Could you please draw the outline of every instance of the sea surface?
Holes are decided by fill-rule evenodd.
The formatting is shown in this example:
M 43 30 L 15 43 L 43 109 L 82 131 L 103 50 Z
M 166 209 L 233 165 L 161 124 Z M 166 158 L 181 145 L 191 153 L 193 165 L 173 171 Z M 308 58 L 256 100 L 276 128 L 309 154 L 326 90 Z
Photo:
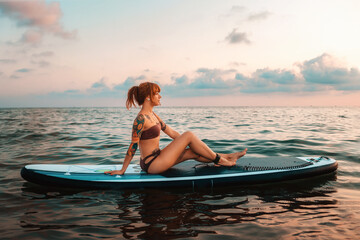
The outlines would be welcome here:
M 167 124 L 181 133 L 188 130 L 193 131 L 216 152 L 230 153 L 248 148 L 248 156 L 328 156 L 337 159 L 340 167 L 336 173 L 308 179 L 260 185 L 241 186 L 235 185 L 202 189 L 190 189 L 184 188 L 170 189 L 98 190 L 72 190 L 38 186 L 24 181 L 20 175 L 21 168 L 27 164 L 39 163 L 64 164 L 117 164 L 122 162 L 130 141 L 132 122 L 139 109 L 129 111 L 124 108 L 66 108 L 0 109 L 0 239 L 201 239 L 360 239 L 360 108 L 330 107 L 161 107 L 154 110 Z M 161 147 L 165 147 L 171 140 L 162 134 Z M 133 159 L 134 164 L 139 162 L 139 151 Z

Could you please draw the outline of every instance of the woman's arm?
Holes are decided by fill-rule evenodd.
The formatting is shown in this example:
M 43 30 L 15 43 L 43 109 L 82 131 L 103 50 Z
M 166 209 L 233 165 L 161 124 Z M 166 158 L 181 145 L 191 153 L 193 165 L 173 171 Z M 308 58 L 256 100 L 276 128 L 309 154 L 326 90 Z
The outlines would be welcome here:
M 181 135 L 176 131 L 174 130 L 170 127 L 171 126 L 165 125 L 166 128 L 162 131 L 167 134 L 170 138 L 174 139 L 178 137 L 179 136 Z
M 105 172 L 106 174 L 117 175 L 123 175 L 125 172 L 137 150 L 140 139 L 144 126 L 145 122 L 145 117 L 141 114 L 139 114 L 135 120 L 134 120 L 132 132 L 132 136 L 131 143 L 126 154 L 123 165 L 121 170 L 111 171 Z
M 170 138 L 174 139 L 179 136 L 180 136 L 180 134 L 169 126 L 165 124 L 162 120 L 158 115 L 154 113 L 154 114 L 157 118 L 159 121 L 161 125 L 161 130 L 169 136 Z

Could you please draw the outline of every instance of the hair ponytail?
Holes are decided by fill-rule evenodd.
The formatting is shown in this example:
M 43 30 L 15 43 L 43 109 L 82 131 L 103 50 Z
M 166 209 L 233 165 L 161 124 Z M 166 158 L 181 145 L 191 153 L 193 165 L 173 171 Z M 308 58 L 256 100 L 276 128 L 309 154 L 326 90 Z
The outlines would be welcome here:
M 140 107 L 144 102 L 146 97 L 150 97 L 151 100 L 153 100 L 153 95 L 154 97 L 155 93 L 160 92 L 160 87 L 155 83 L 147 82 L 143 82 L 145 83 L 142 83 L 138 86 L 134 86 L 129 89 L 126 104 L 126 108 L 129 109 L 133 106 L 135 107 L 135 101 Z
M 136 86 L 134 86 L 130 88 L 128 92 L 128 95 L 126 103 L 126 107 L 128 110 L 133 106 L 135 106 L 135 101 L 134 101 L 135 99 L 137 103 L 138 101 L 137 102 L 138 94 L 138 88 L 140 87 Z

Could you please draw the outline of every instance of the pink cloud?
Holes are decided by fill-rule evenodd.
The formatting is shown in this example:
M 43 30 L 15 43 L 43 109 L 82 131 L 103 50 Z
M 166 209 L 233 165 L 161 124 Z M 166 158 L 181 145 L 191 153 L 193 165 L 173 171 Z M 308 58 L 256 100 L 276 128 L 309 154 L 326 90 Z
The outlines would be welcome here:
M 28 30 L 28 31 L 24 33 L 22 38 L 21 41 L 22 42 L 30 43 L 31 44 L 36 45 L 40 43 L 41 43 L 43 35 L 41 31 Z
M 73 39 L 76 35 L 76 31 L 69 32 L 64 29 L 60 22 L 62 15 L 60 4 L 56 2 L 47 3 L 43 0 L 38 0 L 36 1 L 28 1 L 0 2 L 0 8 L 5 16 L 9 17 L 17 22 L 18 26 L 24 26 L 33 27 L 37 28 L 37 32 L 32 30 L 25 33 L 22 39 L 23 42 L 32 43 L 38 43 L 41 41 L 43 34 L 41 33 L 51 33 L 59 37 L 66 39 Z

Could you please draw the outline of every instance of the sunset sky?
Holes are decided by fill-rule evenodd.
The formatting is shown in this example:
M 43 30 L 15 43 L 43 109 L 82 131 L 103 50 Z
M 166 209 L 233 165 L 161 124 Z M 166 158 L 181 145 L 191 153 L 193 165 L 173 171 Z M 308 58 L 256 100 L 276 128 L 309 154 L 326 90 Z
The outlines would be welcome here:
M 299 1 L 277 0 L 250 1 L 204 0 L 115 0 L 13 1 L 0 1 L 0 107 L 45 107 L 124 106 L 128 88 L 144 81 L 158 82 L 162 89 L 162 105 L 167 106 L 200 106 L 204 105 L 259 106 L 360 106 L 360 0 L 305 0 Z

